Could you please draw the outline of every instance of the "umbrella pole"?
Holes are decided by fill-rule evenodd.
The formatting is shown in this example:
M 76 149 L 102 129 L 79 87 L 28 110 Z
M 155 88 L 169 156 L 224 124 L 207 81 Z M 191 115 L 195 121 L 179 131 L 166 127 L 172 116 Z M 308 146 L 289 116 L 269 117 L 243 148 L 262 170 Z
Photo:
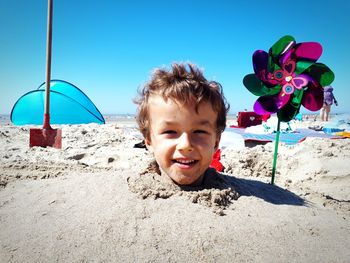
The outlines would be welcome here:
M 275 142 L 274 157 L 273 161 L 272 174 L 271 183 L 273 186 L 274 182 L 276 169 L 277 158 L 278 152 L 278 148 L 280 132 L 280 118 L 278 118 L 277 130 Z

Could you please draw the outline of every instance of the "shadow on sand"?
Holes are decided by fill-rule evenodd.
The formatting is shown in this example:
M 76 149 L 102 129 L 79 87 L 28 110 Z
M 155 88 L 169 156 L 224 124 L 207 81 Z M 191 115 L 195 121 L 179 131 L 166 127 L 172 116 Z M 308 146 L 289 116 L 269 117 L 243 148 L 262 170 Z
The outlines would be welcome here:
M 289 191 L 284 189 L 277 186 L 255 180 L 238 178 L 231 176 L 223 175 L 226 181 L 235 188 L 236 191 L 242 196 L 253 196 L 262 199 L 267 202 L 278 205 L 293 205 L 300 206 L 307 205 L 306 201 L 297 195 Z
M 213 169 L 208 169 L 204 178 L 203 182 L 201 186 L 190 187 L 182 186 L 181 189 L 185 191 L 200 191 L 204 189 L 211 189 L 226 190 L 231 189 L 239 195 L 237 196 L 253 196 L 262 199 L 267 202 L 278 205 L 288 205 L 303 206 L 309 204 L 304 199 L 293 193 L 278 186 L 256 180 L 239 178 L 226 174 L 218 173 Z

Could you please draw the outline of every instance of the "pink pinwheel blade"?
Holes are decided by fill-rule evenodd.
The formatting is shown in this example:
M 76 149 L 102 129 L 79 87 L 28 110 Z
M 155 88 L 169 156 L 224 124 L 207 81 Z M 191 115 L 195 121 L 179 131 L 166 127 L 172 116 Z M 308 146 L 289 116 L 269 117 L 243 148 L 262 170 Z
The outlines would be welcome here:
M 265 96 L 259 97 L 257 101 L 255 103 L 253 108 L 256 113 L 261 115 L 275 113 L 285 105 L 288 103 L 290 96 L 291 95 L 285 94 L 282 96 L 280 92 L 278 95 L 270 96 Z
M 260 115 L 270 114 L 275 112 L 277 112 L 272 110 L 271 112 L 264 109 L 260 102 L 258 101 L 256 101 L 253 107 L 254 112 Z
M 302 100 L 302 105 L 307 109 L 311 111 L 317 111 L 321 109 L 323 105 L 323 98 L 324 96 L 322 88 L 319 86 L 315 86 L 314 83 L 309 83 L 308 88 L 309 89 L 305 90 Z
M 322 47 L 319 43 L 315 42 L 304 42 L 296 45 L 295 48 L 294 54 L 295 54 L 298 61 L 301 60 L 306 60 L 311 61 L 309 60 L 316 62 L 320 57 L 322 53 Z

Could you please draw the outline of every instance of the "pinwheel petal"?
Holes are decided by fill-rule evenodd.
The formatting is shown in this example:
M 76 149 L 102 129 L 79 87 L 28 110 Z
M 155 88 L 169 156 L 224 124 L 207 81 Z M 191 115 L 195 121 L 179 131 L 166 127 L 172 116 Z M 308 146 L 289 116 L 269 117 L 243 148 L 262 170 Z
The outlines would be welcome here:
M 291 96 L 287 94 L 281 95 L 281 92 L 280 94 L 272 96 L 263 96 L 258 98 L 253 107 L 255 112 L 256 113 L 261 115 L 266 114 L 276 113 L 278 111 L 288 103 L 290 97 Z
M 275 87 L 270 88 L 264 85 L 264 83 L 254 74 L 249 74 L 245 76 L 243 80 L 243 83 L 248 90 L 255 95 L 258 96 L 274 95 L 280 92 L 281 88 L 281 86 L 279 85 L 273 86 Z
M 279 109 L 268 109 L 272 111 L 268 111 L 264 109 L 262 104 L 257 100 L 253 106 L 253 109 L 256 114 L 262 115 L 274 113 Z
M 258 50 L 256 51 L 255 51 L 252 58 L 253 62 L 254 71 L 258 76 L 262 74 L 262 71 L 264 74 L 267 70 L 268 58 L 268 53 L 262 50 Z
M 258 50 L 254 52 L 252 60 L 253 60 L 253 65 L 254 71 L 257 77 L 267 85 L 269 86 L 273 86 L 277 84 L 279 83 L 275 80 L 270 80 L 268 77 L 268 72 L 269 74 L 268 67 L 268 57 L 269 59 L 268 53 L 262 50 Z
M 295 44 L 295 40 L 292 36 L 288 36 L 288 35 L 281 38 L 271 47 L 269 51 L 269 55 L 271 56 L 272 60 L 275 64 L 279 64 L 280 62 L 280 58 L 286 54 Z
M 293 119 L 295 118 L 295 117 L 298 113 L 300 109 L 301 105 L 302 98 L 304 93 L 303 89 L 301 90 L 297 90 L 292 94 L 290 99 L 288 103 L 282 108 L 278 111 L 277 115 L 279 119 L 283 122 L 288 122 Z
M 322 45 L 316 42 L 302 42 L 304 43 L 299 43 L 295 45 L 294 50 L 294 55 L 296 60 L 298 61 L 303 60 L 315 62 L 319 59 L 322 54 Z
M 298 61 L 296 64 L 295 74 L 298 75 L 302 73 L 312 65 L 314 64 L 314 62 L 308 61 Z
M 280 66 L 281 65 L 285 64 L 289 59 L 290 61 L 290 58 L 292 54 L 292 49 L 288 50 L 285 54 L 282 55 L 279 61 Z
M 288 104 L 284 107 L 279 111 L 278 110 L 277 116 L 280 120 L 282 122 L 288 122 L 295 118 L 295 117 L 299 112 L 301 104 L 300 104 L 298 108 L 296 108 L 292 106 L 289 104 Z
M 334 80 L 335 76 L 333 72 L 325 65 L 321 63 L 314 63 L 314 64 L 310 66 L 307 70 L 305 70 L 304 74 L 306 74 L 319 83 L 322 87 L 330 85 Z
M 320 86 L 314 85 L 316 83 L 309 83 L 308 87 L 304 92 L 304 94 L 302 100 L 302 105 L 307 109 L 311 111 L 317 111 L 321 109 L 323 105 L 323 101 L 324 95 L 323 90 Z

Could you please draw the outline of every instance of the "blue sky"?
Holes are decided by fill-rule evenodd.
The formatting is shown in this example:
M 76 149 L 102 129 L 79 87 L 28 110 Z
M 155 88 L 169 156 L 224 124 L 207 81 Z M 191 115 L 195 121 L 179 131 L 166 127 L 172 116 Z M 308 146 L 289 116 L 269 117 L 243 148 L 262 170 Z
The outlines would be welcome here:
M 294 36 L 297 42 L 315 41 L 321 43 L 324 49 L 320 61 L 330 67 L 335 73 L 336 77 L 333 86 L 340 106 L 332 108 L 333 112 L 350 112 L 349 75 L 350 47 L 350 0 L 340 0 L 253 1 L 247 0 L 224 1 L 188 0 L 170 1 L 94 0 L 55 0 L 54 5 L 52 59 L 52 79 L 63 79 L 77 86 L 87 94 L 103 114 L 114 113 L 135 113 L 136 107 L 132 102 L 137 93 L 137 88 L 146 82 L 154 68 L 169 65 L 173 62 L 191 61 L 203 69 L 206 77 L 221 83 L 224 89 L 225 95 L 231 106 L 232 113 L 245 109 L 251 110 L 257 98 L 246 90 L 242 83 L 243 76 L 253 72 L 251 59 L 253 52 L 258 49 L 266 50 L 281 37 L 288 34 Z M 9 114 L 15 102 L 25 93 L 36 88 L 45 81 L 47 0 L 0 0 L 0 114 Z

